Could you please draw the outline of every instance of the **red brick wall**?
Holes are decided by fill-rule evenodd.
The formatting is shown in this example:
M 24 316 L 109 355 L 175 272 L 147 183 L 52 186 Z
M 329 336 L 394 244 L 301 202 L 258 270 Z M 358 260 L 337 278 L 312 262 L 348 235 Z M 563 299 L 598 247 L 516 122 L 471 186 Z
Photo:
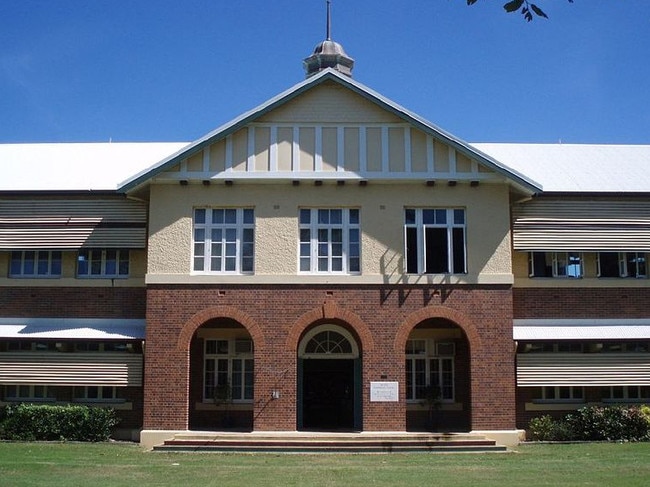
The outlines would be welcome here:
M 648 318 L 647 304 L 650 299 L 650 287 L 640 288 L 613 288 L 514 288 L 513 293 L 514 306 L 513 310 L 514 318 L 591 318 Z
M 424 320 L 440 317 L 458 324 L 466 334 L 471 352 L 471 428 L 476 429 L 513 429 L 515 425 L 514 354 L 512 338 L 512 292 L 509 286 L 172 286 L 154 285 L 147 289 L 147 324 L 144 429 L 185 429 L 189 426 L 188 401 L 189 390 L 189 348 L 194 331 L 211 318 L 228 317 L 236 320 L 248 329 L 255 343 L 255 366 L 256 370 L 254 424 L 255 430 L 296 430 L 296 406 L 297 344 L 309 326 L 320 323 L 337 323 L 348 328 L 358 338 L 362 356 L 363 406 L 363 429 L 367 431 L 390 430 L 406 430 L 404 346 L 411 329 Z M 396 403 L 370 402 L 370 381 L 400 382 L 400 401 Z M 271 399 L 271 390 L 280 391 L 280 399 Z
M 0 287 L 0 317 L 65 318 L 118 318 L 141 319 L 145 317 L 145 307 L 146 292 L 145 288 L 75 287 L 12 287 L 8 288 Z

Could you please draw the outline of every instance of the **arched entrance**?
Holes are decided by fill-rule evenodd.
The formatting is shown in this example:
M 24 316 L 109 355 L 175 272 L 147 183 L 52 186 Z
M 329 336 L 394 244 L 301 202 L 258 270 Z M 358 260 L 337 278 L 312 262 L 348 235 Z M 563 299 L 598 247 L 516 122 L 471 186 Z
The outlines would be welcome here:
M 254 342 L 248 331 L 236 320 L 228 318 L 215 318 L 207 321 L 196 330 L 190 342 L 190 393 L 188 397 L 189 423 L 190 429 L 201 430 L 228 430 L 251 431 L 253 426 L 254 372 Z
M 354 337 L 343 327 L 329 324 L 314 327 L 307 332 L 300 342 L 298 349 L 298 429 L 304 430 L 337 431 L 361 430 L 361 363 L 358 344 Z
M 411 330 L 405 345 L 405 364 L 406 374 L 405 387 L 407 406 L 407 431 L 470 431 L 471 402 L 470 391 L 470 356 L 469 341 L 461 328 L 451 321 L 440 318 L 431 318 L 420 323 Z

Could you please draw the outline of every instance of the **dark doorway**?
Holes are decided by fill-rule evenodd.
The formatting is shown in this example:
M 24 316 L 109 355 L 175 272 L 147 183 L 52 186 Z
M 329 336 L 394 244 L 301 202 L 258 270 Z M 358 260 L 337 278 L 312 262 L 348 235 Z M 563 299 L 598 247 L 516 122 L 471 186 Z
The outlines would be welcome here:
M 355 359 L 303 359 L 302 364 L 302 428 L 310 430 L 345 431 L 352 431 L 355 426 Z

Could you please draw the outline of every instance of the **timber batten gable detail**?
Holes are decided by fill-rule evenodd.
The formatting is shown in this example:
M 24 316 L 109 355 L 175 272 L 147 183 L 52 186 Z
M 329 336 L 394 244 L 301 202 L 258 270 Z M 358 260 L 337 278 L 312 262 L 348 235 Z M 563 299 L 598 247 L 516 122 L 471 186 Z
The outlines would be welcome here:
M 358 124 L 354 125 L 320 124 L 253 124 L 230 135 L 186 159 L 169 171 L 157 176 L 156 180 L 166 180 L 220 178 L 269 178 L 273 179 L 311 177 L 346 179 L 370 178 L 375 179 L 412 179 L 427 178 L 451 180 L 471 180 L 482 181 L 499 179 L 494 173 L 472 159 L 428 135 L 405 124 Z

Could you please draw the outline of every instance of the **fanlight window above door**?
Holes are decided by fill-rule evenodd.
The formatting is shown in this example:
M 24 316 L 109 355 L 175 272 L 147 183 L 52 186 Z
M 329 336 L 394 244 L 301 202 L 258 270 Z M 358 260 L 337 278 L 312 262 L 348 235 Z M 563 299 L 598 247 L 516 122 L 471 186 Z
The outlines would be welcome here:
M 335 329 L 329 328 L 319 327 L 313 330 L 305 336 L 302 342 L 299 354 L 301 357 L 322 358 L 355 358 L 359 356 L 358 348 L 354 339 L 347 331 L 339 328 Z

